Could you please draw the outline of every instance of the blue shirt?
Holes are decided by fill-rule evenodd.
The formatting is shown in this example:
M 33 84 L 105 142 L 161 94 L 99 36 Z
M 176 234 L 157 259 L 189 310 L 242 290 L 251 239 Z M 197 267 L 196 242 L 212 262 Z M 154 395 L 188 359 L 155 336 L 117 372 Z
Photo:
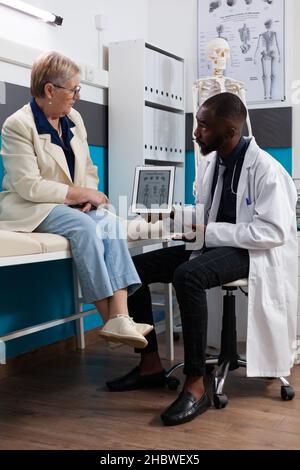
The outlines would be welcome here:
M 70 143 L 74 135 L 71 129 L 76 125 L 66 116 L 60 118 L 60 123 L 62 131 L 62 139 L 60 138 L 58 133 L 56 129 L 50 124 L 41 108 L 39 107 L 34 98 L 31 99 L 30 105 L 33 113 L 34 119 L 38 134 L 50 134 L 52 143 L 61 147 L 64 152 L 71 178 L 74 183 L 75 161 L 75 156 Z
M 249 143 L 244 137 L 241 137 L 240 141 L 227 158 L 223 159 L 218 154 L 216 167 L 213 179 L 212 191 L 211 196 L 213 197 L 217 182 L 219 169 L 219 165 L 223 165 L 226 167 L 223 176 L 223 184 L 221 198 L 217 216 L 216 222 L 225 222 L 235 224 L 236 222 L 236 197 L 237 189 L 242 168 L 244 161 L 244 159 Z

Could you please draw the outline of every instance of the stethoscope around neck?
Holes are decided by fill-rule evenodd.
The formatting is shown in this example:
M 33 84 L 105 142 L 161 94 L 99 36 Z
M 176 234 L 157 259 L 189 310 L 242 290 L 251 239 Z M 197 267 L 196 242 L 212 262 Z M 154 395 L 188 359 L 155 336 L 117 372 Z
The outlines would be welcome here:
M 236 196 L 237 194 L 237 187 L 235 192 L 234 190 L 234 181 L 236 173 L 236 170 L 237 164 L 239 160 L 237 160 L 234 166 L 234 167 L 231 179 L 230 190 L 232 194 Z M 221 166 L 225 166 L 222 162 L 221 164 L 219 159 L 218 165 Z M 224 171 L 226 171 L 227 167 L 226 166 Z M 238 188 L 238 185 L 237 186 Z
M 236 196 L 238 191 L 234 191 L 234 180 L 236 172 L 236 168 L 238 161 L 239 160 L 237 160 L 234 166 L 234 168 L 231 180 L 231 187 L 230 185 L 231 193 L 234 194 Z M 236 190 L 237 190 L 238 186 L 237 184 Z
M 230 194 L 232 194 L 235 196 L 239 195 L 238 194 L 238 190 L 234 191 L 234 181 L 236 173 L 236 168 L 239 161 L 239 158 L 235 163 L 231 179 L 230 190 Z M 248 206 L 252 205 L 253 201 L 253 200 L 251 196 L 251 192 L 249 176 L 248 174 L 248 189 L 247 196 L 245 199 L 246 205 Z M 219 162 L 221 161 L 219 160 L 218 164 L 224 167 L 226 166 Z M 239 184 L 238 182 L 236 190 L 237 189 Z M 225 167 L 225 170 L 224 171 L 227 169 Z

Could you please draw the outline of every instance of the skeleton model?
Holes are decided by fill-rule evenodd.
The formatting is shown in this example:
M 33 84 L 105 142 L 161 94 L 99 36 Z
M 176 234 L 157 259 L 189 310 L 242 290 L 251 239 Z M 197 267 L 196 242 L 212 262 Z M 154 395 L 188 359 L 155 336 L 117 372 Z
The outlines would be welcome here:
M 224 31 L 224 27 L 223 24 L 219 24 L 218 26 L 217 24 L 216 30 L 219 38 L 227 40 L 227 38 L 223 36 L 222 36 Z
M 268 90 L 269 92 L 269 97 L 271 100 L 273 96 L 273 92 L 274 82 L 276 77 L 274 68 L 276 57 L 278 57 L 278 62 L 280 62 L 280 51 L 276 32 L 271 30 L 273 23 L 271 18 L 264 23 L 266 28 L 265 32 L 259 35 L 258 42 L 254 58 L 254 64 L 256 64 L 256 60 L 257 54 L 260 48 L 262 48 L 261 56 L 262 72 L 262 76 L 264 91 L 264 98 L 268 100 Z M 268 73 L 268 63 L 270 63 L 270 75 Z M 270 77 L 270 83 L 268 88 L 268 81 L 269 75 Z
M 239 29 L 240 38 L 242 43 L 241 48 L 242 53 L 245 54 L 248 52 L 251 47 L 250 43 L 249 45 L 250 37 L 250 30 L 245 23 L 243 27 Z
M 215 0 L 217 1 L 212 1 L 209 6 L 209 12 L 211 13 L 216 9 L 220 7 L 222 3 L 221 0 Z M 229 6 L 233 6 L 236 4 L 236 0 L 227 0 L 227 5 Z M 248 5 L 252 4 L 252 1 L 254 0 L 245 0 L 245 3 Z M 273 3 L 273 0 L 262 0 L 266 3 L 271 4 Z
M 216 9 L 220 7 L 222 3 L 221 4 L 221 0 L 215 0 L 217 1 L 212 1 L 209 5 L 209 13 L 211 13 Z
M 238 95 L 246 106 L 246 91 L 243 83 L 234 79 L 230 78 L 224 76 L 224 71 L 226 67 L 227 60 L 230 56 L 230 49 L 227 41 L 221 38 L 218 38 L 209 42 L 206 49 L 206 56 L 212 65 L 213 75 L 209 77 L 204 77 L 196 81 L 193 86 L 193 114 L 194 118 L 193 135 L 197 125 L 196 115 L 200 106 L 210 97 L 223 92 L 229 92 Z M 194 194 L 196 190 L 197 170 L 199 161 L 201 157 L 201 153 L 199 147 L 195 141 L 194 145 L 195 155 L 195 173 Z M 248 132 L 251 137 L 252 133 L 250 120 L 248 114 L 247 121 Z
M 144 189 L 143 202 L 144 206 L 148 207 L 149 195 L 150 191 L 149 190 L 149 186 L 150 185 L 146 184 Z

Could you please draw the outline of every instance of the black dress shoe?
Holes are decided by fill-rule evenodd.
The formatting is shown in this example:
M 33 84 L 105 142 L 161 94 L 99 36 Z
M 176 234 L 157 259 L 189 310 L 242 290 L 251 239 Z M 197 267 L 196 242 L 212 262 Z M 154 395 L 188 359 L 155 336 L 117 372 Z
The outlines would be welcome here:
M 139 371 L 139 367 L 135 367 L 134 369 L 124 376 L 105 383 L 110 391 L 127 391 L 136 390 L 144 388 L 153 388 L 166 386 L 165 385 L 167 381 L 165 376 L 165 372 L 164 370 L 158 373 L 146 375 L 141 375 Z
M 193 394 L 186 391 L 182 391 L 174 402 L 161 414 L 161 418 L 164 424 L 168 426 L 176 425 L 190 421 L 200 414 L 204 413 L 211 405 L 211 401 L 209 397 L 206 393 L 197 401 Z

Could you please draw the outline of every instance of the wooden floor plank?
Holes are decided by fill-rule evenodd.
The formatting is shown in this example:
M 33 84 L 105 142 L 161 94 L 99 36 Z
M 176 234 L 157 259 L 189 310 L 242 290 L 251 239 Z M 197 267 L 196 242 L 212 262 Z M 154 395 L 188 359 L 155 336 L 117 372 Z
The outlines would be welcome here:
M 136 365 L 137 356 L 127 347 L 111 351 L 102 340 L 98 340 L 83 352 L 64 352 L 56 358 L 11 377 L 0 379 L 0 449 L 102 449 L 106 450 L 121 449 L 155 450 L 174 449 L 300 449 L 300 366 L 294 368 L 292 380 L 297 396 L 292 402 L 283 402 L 280 398 L 280 382 L 261 379 L 245 379 L 243 368 L 231 373 L 226 387 L 229 403 L 225 410 L 211 409 L 191 422 L 177 427 L 164 427 L 160 420 L 160 413 L 177 397 L 177 392 L 166 389 L 146 390 L 121 393 L 109 393 L 105 387 L 105 381 L 123 374 Z M 182 358 L 182 343 L 176 345 L 176 358 Z M 164 349 L 163 338 L 160 338 L 160 348 Z

